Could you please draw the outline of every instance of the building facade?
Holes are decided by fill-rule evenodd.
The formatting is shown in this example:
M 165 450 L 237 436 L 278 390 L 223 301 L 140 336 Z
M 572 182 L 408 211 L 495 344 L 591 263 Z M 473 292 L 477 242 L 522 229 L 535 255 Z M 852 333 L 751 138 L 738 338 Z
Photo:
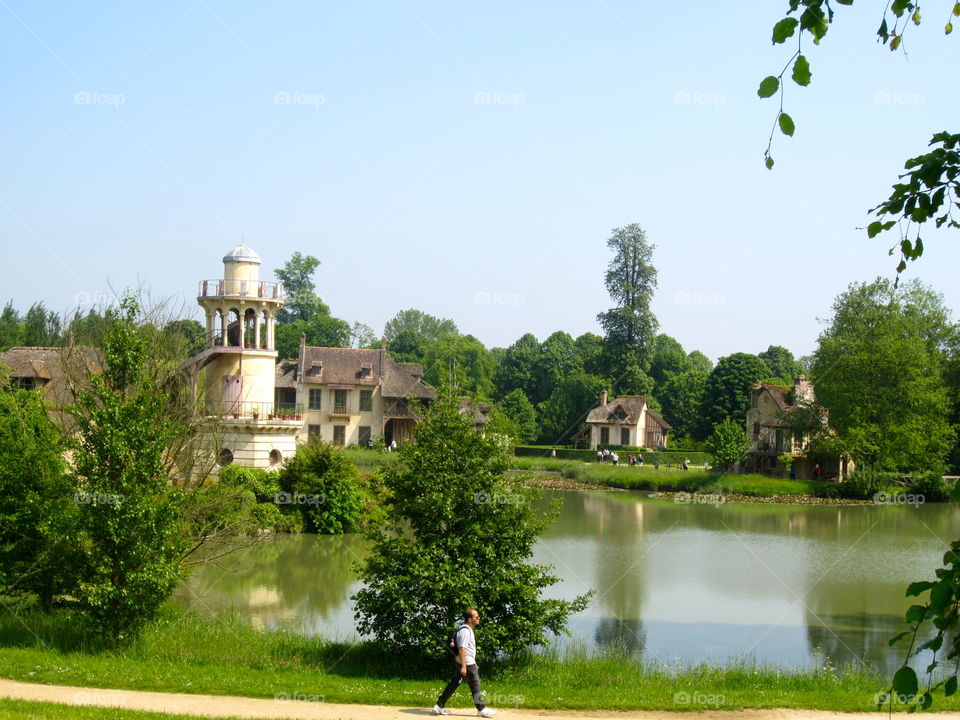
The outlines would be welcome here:
M 600 401 L 600 405 L 590 411 L 586 420 L 589 431 L 591 449 L 608 446 L 628 446 L 641 447 L 653 450 L 665 448 L 667 443 L 667 431 L 673 427 L 655 411 L 650 408 L 645 396 L 619 396 L 612 401 L 608 401 L 607 391 L 602 391 Z

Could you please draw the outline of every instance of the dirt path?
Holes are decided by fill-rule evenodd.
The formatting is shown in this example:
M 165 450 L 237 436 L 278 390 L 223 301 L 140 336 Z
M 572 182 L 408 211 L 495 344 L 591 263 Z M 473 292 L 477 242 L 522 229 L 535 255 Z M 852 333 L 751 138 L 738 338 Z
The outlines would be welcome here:
M 306 720 L 411 720 L 416 717 L 430 717 L 428 708 L 357 705 L 343 705 L 321 702 L 309 696 L 296 699 L 259 699 L 239 697 L 101 689 L 24 683 L 0 678 L 0 697 L 54 702 L 71 705 L 91 705 L 215 717 L 268 718 Z M 608 712 L 580 711 L 554 711 L 510 708 L 499 711 L 496 717 L 518 719 L 544 717 L 553 720 L 578 720 L 584 718 L 614 718 L 622 720 L 681 720 L 688 717 L 697 720 L 852 720 L 878 720 L 889 718 L 886 713 L 845 713 L 781 709 L 730 711 L 704 711 L 689 715 L 666 711 Z M 959 713 L 923 713 L 924 717 L 960 719 Z M 477 716 L 473 710 L 453 709 L 451 718 Z

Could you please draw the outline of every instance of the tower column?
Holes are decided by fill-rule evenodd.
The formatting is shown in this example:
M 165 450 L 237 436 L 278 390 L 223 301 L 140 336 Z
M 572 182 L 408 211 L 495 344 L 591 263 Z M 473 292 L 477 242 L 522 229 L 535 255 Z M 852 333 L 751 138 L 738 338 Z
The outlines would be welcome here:
M 254 319 L 254 348 L 259 349 L 261 345 L 261 313 L 258 309 L 255 314 Z
M 221 340 L 220 344 L 223 346 L 227 346 L 227 336 L 228 322 L 227 313 L 221 306 Z

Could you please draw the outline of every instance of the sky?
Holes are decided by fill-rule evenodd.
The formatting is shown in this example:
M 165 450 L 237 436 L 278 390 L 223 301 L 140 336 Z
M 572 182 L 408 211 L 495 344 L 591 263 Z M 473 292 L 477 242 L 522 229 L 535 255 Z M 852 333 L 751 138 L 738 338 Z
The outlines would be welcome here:
M 662 331 L 712 358 L 781 344 L 800 356 L 813 352 L 834 300 L 850 283 L 894 276 L 893 237 L 867 239 L 868 210 L 887 197 L 906 158 L 923 153 L 933 132 L 954 129 L 960 103 L 953 83 L 958 40 L 942 35 L 950 5 L 925 9 L 924 24 L 907 32 L 902 52 L 892 53 L 874 41 L 882 10 L 870 2 L 838 8 L 836 22 L 819 48 L 804 41 L 814 80 L 806 89 L 788 83 L 785 107 L 797 124 L 795 137 L 774 136 L 772 173 L 762 163 L 778 103 L 756 97 L 759 80 L 782 69 L 795 46 L 771 45 L 771 30 L 788 3 L 493 2 L 473 7 L 447 2 L 236 2 L 197 0 L 133 3 L 0 1 L 0 236 L 3 246 L 3 301 L 24 311 L 37 300 L 63 314 L 103 305 L 125 288 L 137 288 L 199 320 L 197 281 L 223 276 L 222 256 L 242 241 L 260 253 L 264 280 L 297 251 L 320 258 L 316 290 L 337 317 L 368 324 L 378 334 L 399 309 L 414 308 L 449 319 L 490 347 L 510 345 L 528 331 L 542 340 L 555 331 L 602 333 L 595 316 L 613 306 L 603 285 L 611 229 L 638 222 L 648 233 L 659 282 L 653 305 Z M 947 307 L 960 309 L 957 231 L 925 231 L 926 252 L 907 272 L 943 293 Z

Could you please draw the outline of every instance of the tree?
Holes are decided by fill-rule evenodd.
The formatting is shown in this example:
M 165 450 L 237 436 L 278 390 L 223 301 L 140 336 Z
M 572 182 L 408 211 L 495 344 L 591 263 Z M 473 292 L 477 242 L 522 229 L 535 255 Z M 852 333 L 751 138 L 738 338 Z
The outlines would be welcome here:
M 890 249 L 890 255 L 899 250 L 898 275 L 905 270 L 908 262 L 920 258 L 924 248 L 919 227 L 932 219 L 937 227 L 960 228 L 960 222 L 951 214 L 960 199 L 960 135 L 943 131 L 933 135 L 928 145 L 933 150 L 906 160 L 904 173 L 888 198 L 870 210 L 877 218 L 866 227 L 869 239 L 897 227 L 900 241 Z M 771 170 L 774 164 L 771 148 L 778 127 L 784 135 L 793 136 L 795 129 L 794 119 L 784 111 L 784 74 L 792 67 L 791 77 L 798 86 L 810 85 L 812 75 L 809 59 L 802 53 L 805 33 L 819 46 L 834 21 L 834 12 L 828 0 L 789 0 L 787 15 L 773 26 L 772 40 L 774 44 L 781 44 L 797 34 L 797 49 L 778 76 L 766 76 L 760 83 L 758 94 L 762 99 L 780 93 L 780 105 L 765 153 L 765 165 Z M 919 27 L 922 19 L 918 2 L 895 0 L 885 5 L 877 37 L 892 51 L 898 50 L 911 24 Z M 954 30 L 951 17 L 943 29 L 948 36 Z M 960 5 L 953 4 L 952 16 L 960 16 Z M 853 0 L 837 0 L 840 5 L 851 5 Z M 799 18 L 790 16 L 803 8 Z
M 192 356 L 202 351 L 207 340 L 205 328 L 198 321 L 190 319 L 179 319 L 167 322 L 163 328 L 163 332 L 170 337 L 181 337 L 185 342 L 188 356 Z
M 329 314 L 329 309 L 315 293 L 314 273 L 321 263 L 319 259 L 311 255 L 303 255 L 297 250 L 285 264 L 283 268 L 275 270 L 275 274 L 284 287 L 286 298 L 284 306 L 277 314 L 277 324 L 289 323 L 297 320 L 308 321 L 316 314 Z
M 712 454 L 714 467 L 724 471 L 731 470 L 746 457 L 750 445 L 742 422 L 738 422 L 732 419 L 728 419 L 714 425 L 712 434 L 708 440 L 708 450 Z
M 664 416 L 673 427 L 674 434 L 679 437 L 694 437 L 698 432 L 699 415 L 703 402 L 708 373 L 701 370 L 692 369 L 669 377 L 657 390 L 657 399 L 660 401 Z
M 574 340 L 567 332 L 557 331 L 552 334 L 540 345 L 537 361 L 533 369 L 533 377 L 537 393 L 531 396 L 536 403 L 547 398 L 561 381 L 565 377 L 579 369 Z
M 72 475 L 77 489 L 78 512 L 67 562 L 75 577 L 71 603 L 88 627 L 114 645 L 128 639 L 156 614 L 184 576 L 180 560 L 186 545 L 181 530 L 181 492 L 170 484 L 164 461 L 167 444 L 180 430 L 166 411 L 165 398 L 146 373 L 148 347 L 134 323 L 140 305 L 129 296 L 121 302 L 121 315 L 113 321 L 104 346 L 105 367 L 102 377 L 89 377 L 89 387 L 80 389 L 70 413 L 77 426 Z
M 576 338 L 574 344 L 577 364 L 588 374 L 603 375 L 604 371 L 604 340 L 601 336 L 588 332 Z
M 480 341 L 471 335 L 444 335 L 429 346 L 424 362 L 424 380 L 436 387 L 444 385 L 449 381 L 454 382 L 461 394 L 469 394 L 476 397 L 489 397 L 493 390 L 494 358 Z
M 679 342 L 666 334 L 658 334 L 654 342 L 651 366 L 649 373 L 658 387 L 667 380 L 669 376 L 684 372 L 691 368 L 691 360 Z
M 379 348 L 379 343 L 377 338 L 371 327 L 360 322 L 354 322 L 350 329 L 350 347 L 355 348 Z
M 915 280 L 898 289 L 889 280 L 879 279 L 870 284 L 854 283 L 834 301 L 832 325 L 820 335 L 812 369 L 818 400 L 829 412 L 829 423 L 858 461 L 878 470 L 912 470 L 940 469 L 956 437 L 949 420 L 951 402 L 944 375 L 949 357 L 955 356 L 960 339 L 947 309 L 943 307 L 941 296 Z
M 506 349 L 496 368 L 494 379 L 497 397 L 502 397 L 517 389 L 522 390 L 528 399 L 532 398 L 532 402 L 537 403 L 543 400 L 539 395 L 540 386 L 537 380 L 537 365 L 540 355 L 540 343 L 532 333 L 526 333 Z
M 403 330 L 388 344 L 388 351 L 395 361 L 403 363 L 412 363 L 423 364 L 427 349 L 430 343 L 425 337 L 413 331 Z
M 588 594 L 570 601 L 543 599 L 542 592 L 557 581 L 549 566 L 528 564 L 535 541 L 557 510 L 544 517 L 532 506 L 538 492 L 504 476 L 509 463 L 505 445 L 496 438 L 485 438 L 473 430 L 471 420 L 459 413 L 459 403 L 448 387 L 415 430 L 416 441 L 400 448 L 400 463 L 387 470 L 385 481 L 389 494 L 389 523 L 384 532 L 370 532 L 371 552 L 357 569 L 364 588 L 353 595 L 357 628 L 396 649 L 434 653 L 438 640 L 466 606 L 476 607 L 487 622 L 481 630 L 483 646 L 490 653 L 521 654 L 528 646 L 548 644 L 548 633 L 563 633 L 568 617 L 586 606 Z
M 750 388 L 754 383 L 770 376 L 770 370 L 763 361 L 754 355 L 743 353 L 736 353 L 720 359 L 708 378 L 705 386 L 701 414 L 701 423 L 697 439 L 704 439 L 712 430 L 713 426 L 729 419 L 739 423 L 744 421 L 750 400 Z
M 647 367 L 658 324 L 650 305 L 657 282 L 657 272 L 651 262 L 654 246 L 647 241 L 646 234 L 638 224 L 630 224 L 622 228 L 615 228 L 606 245 L 614 253 L 605 275 L 605 286 L 616 307 L 598 315 L 598 319 L 605 332 L 608 375 L 614 376 L 626 365 L 637 365 L 643 369 Z
M 583 372 L 579 372 L 563 379 L 547 400 L 539 405 L 538 409 L 541 420 L 541 440 L 550 444 L 562 444 L 581 426 L 590 410 L 598 405 L 601 393 L 607 386 L 606 380 Z
M 782 384 L 792 384 L 797 376 L 803 373 L 803 367 L 794 357 L 792 353 L 784 347 L 771 345 L 767 350 L 758 354 L 759 358 L 765 362 L 771 373 L 771 379 L 775 380 Z
M 517 425 L 518 433 L 518 440 L 522 443 L 528 443 L 536 440 L 539 433 L 536 410 L 521 388 L 516 388 L 502 398 L 497 404 L 503 413 Z
M 0 353 L 12 347 L 22 345 L 21 338 L 22 333 L 21 324 L 18 311 L 13 306 L 12 301 L 8 301 L 0 315 Z
M 400 310 L 394 317 L 385 324 L 384 331 L 384 336 L 389 343 L 396 339 L 400 334 L 407 331 L 415 333 L 430 341 L 438 339 L 446 335 L 455 335 L 459 333 L 457 326 L 452 320 L 436 317 L 415 309 Z
M 57 345 L 59 341 L 61 326 L 59 317 L 52 312 L 48 312 L 41 301 L 31 306 L 24 317 L 22 335 L 22 341 L 25 346 L 34 347 L 51 347 Z
M 699 370 L 709 374 L 713 368 L 713 364 L 705 354 L 697 350 L 695 350 L 690 352 L 688 356 L 690 360 L 692 369 Z
M 327 347 L 350 347 L 350 326 L 344 321 L 327 314 L 316 314 L 309 321 L 297 320 L 276 327 L 275 336 L 276 348 L 280 359 L 298 358 L 301 334 L 306 336 L 306 344 L 310 346 Z
M 62 560 L 70 549 L 69 531 L 77 508 L 74 504 L 73 485 L 67 476 L 63 453 L 65 449 L 61 433 L 51 420 L 38 391 L 16 390 L 0 389 L 0 596 L 36 596 L 42 607 L 49 608 L 66 585 Z M 1 385 L 7 378 L 0 378 Z

